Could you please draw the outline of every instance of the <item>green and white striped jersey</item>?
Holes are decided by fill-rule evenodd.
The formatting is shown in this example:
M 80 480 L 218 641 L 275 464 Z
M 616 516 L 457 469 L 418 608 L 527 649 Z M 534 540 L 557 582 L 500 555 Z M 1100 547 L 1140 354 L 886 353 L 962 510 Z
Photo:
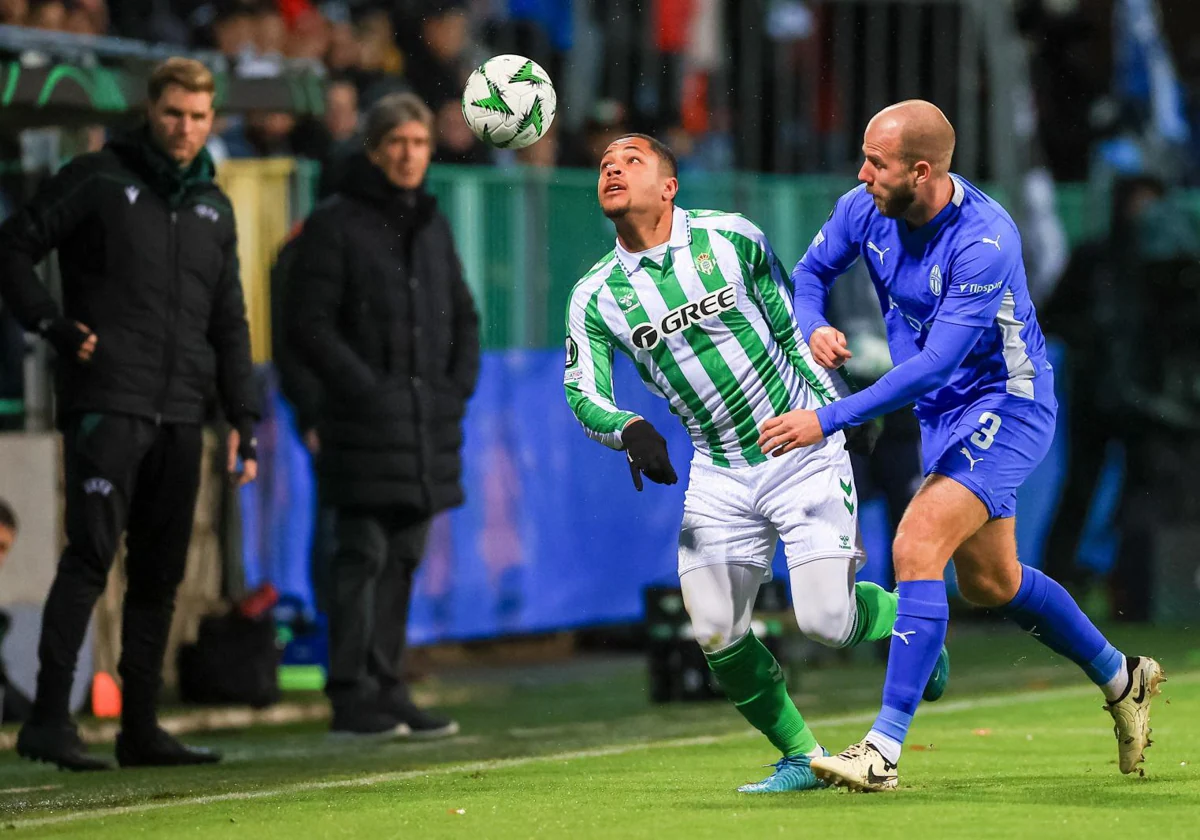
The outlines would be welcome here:
M 840 376 L 816 365 L 795 323 L 792 282 L 759 228 L 740 214 L 675 208 L 670 239 L 659 265 L 647 256 L 631 254 L 619 244 L 575 285 L 567 311 L 567 354 L 564 384 L 568 403 L 589 436 L 614 449 L 622 449 L 621 431 L 636 414 L 619 409 L 614 397 L 611 372 L 614 348 L 631 358 L 648 390 L 665 398 L 688 429 L 700 459 L 721 467 L 743 467 L 767 460 L 756 443 L 762 422 L 796 408 L 816 408 L 850 392 Z

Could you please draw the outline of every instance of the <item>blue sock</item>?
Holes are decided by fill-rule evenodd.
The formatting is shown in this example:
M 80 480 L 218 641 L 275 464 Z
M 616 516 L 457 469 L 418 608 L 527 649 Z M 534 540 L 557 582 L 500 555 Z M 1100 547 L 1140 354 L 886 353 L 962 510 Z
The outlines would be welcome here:
M 897 616 L 893 630 L 883 693 L 883 706 L 867 738 L 894 764 L 898 759 L 899 747 L 903 742 L 926 685 L 935 667 L 946 637 L 949 610 L 944 581 L 939 579 L 900 582 Z M 872 734 L 882 735 L 884 738 L 872 738 Z
M 1123 654 L 1112 646 L 1081 610 L 1069 593 L 1058 583 L 1036 569 L 1023 564 L 1021 585 L 1014 599 L 1003 608 L 1004 613 L 1044 645 L 1079 665 L 1096 685 L 1104 686 L 1116 676 L 1124 661 Z

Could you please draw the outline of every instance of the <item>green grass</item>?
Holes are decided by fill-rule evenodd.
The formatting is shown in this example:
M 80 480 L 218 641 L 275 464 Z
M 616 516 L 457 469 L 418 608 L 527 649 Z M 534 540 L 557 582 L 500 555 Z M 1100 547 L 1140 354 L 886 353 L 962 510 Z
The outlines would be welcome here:
M 945 838 L 1196 838 L 1200 833 L 1200 669 L 1192 633 L 1119 630 L 1114 635 L 1128 650 L 1155 653 L 1172 677 L 1154 708 L 1155 740 L 1144 777 L 1123 777 L 1117 772 L 1115 742 L 1098 691 L 1086 685 L 1077 670 L 1020 636 L 987 628 L 961 633 L 952 640 L 953 678 L 945 700 L 922 707 L 901 765 L 901 792 L 867 797 L 832 790 L 762 798 L 736 794 L 736 785 L 761 778 L 773 753 L 724 702 L 653 707 L 644 700 L 641 663 L 621 658 L 583 658 L 564 667 L 494 670 L 442 677 L 437 687 L 463 725 L 464 735 L 446 742 L 351 746 L 329 743 L 314 725 L 263 729 L 195 738 L 228 752 L 224 765 L 193 770 L 137 770 L 78 776 L 0 756 L 0 826 L 17 836 L 295 838 L 324 837 L 655 838 L 751 837 L 816 834 L 847 840 L 896 837 Z M 836 749 L 863 736 L 877 703 L 883 668 L 872 661 L 814 669 L 792 668 L 794 694 L 824 745 Z

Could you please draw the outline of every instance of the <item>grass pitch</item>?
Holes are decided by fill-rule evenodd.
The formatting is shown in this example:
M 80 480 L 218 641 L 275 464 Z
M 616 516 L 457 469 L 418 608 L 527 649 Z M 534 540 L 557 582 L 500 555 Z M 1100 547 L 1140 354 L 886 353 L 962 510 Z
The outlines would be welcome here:
M 894 794 L 856 795 L 833 790 L 764 797 L 737 794 L 737 785 L 764 777 L 772 749 L 723 702 L 653 707 L 645 698 L 641 662 L 620 658 L 582 659 L 564 667 L 487 671 L 440 679 L 438 687 L 464 731 L 449 741 L 365 746 L 330 742 L 316 725 L 248 730 L 193 739 L 227 751 L 223 765 L 189 770 L 133 770 L 80 776 L 0 756 L 0 830 L 12 837 L 238 837 L 262 840 L 326 837 L 435 838 L 445 837 L 704 838 L 787 836 L 858 838 L 1155 838 L 1200 838 L 1200 649 L 1197 633 L 1116 629 L 1112 637 L 1128 651 L 1156 655 L 1170 677 L 1153 708 L 1154 738 L 1144 777 L 1122 777 L 1116 769 L 1116 746 L 1100 694 L 1071 666 L 1020 635 L 990 628 L 973 628 L 951 638 L 952 682 L 943 701 L 922 706 L 900 766 L 901 790 Z M 822 743 L 834 751 L 861 737 L 874 715 L 882 680 L 882 665 L 862 662 L 813 671 L 792 667 L 793 694 Z

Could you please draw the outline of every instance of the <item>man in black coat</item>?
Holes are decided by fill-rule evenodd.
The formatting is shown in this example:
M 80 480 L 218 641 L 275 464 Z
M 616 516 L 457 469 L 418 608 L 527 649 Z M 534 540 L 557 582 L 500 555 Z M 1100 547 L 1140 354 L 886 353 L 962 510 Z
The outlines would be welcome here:
M 233 207 L 213 181 L 213 164 L 204 147 L 213 121 L 214 77 L 200 62 L 171 58 L 151 73 L 146 126 L 110 142 L 102 151 L 75 158 L 45 184 L 28 206 L 0 226 L 0 293 L 26 329 L 38 332 L 57 349 L 58 420 L 64 436 L 67 544 L 45 606 L 39 652 L 40 667 L 32 716 L 18 737 L 20 755 L 77 770 L 106 769 L 109 763 L 87 753 L 69 716 L 68 699 L 78 653 L 96 600 L 102 592 L 122 533 L 128 532 L 120 672 L 123 684 L 122 728 L 115 753 L 121 766 L 195 764 L 219 760 L 213 752 L 185 747 L 158 726 L 155 709 L 176 590 L 184 574 L 201 470 L 202 424 L 215 387 L 233 429 L 228 440 L 228 468 L 244 485 L 256 474 L 253 425 L 259 414 L 236 251 Z M 62 310 L 38 279 L 33 268 L 54 248 L 58 253 L 63 289 Z
M 299 238 L 287 297 L 289 338 L 320 379 L 324 396 L 318 424 L 318 473 L 322 502 L 338 509 L 337 550 L 330 581 L 330 672 L 327 690 L 334 707 L 333 731 L 342 734 L 435 736 L 457 732 L 457 723 L 413 706 L 403 680 L 402 659 L 413 573 L 422 555 L 432 515 L 462 503 L 461 471 L 462 419 L 479 370 L 478 320 L 447 222 L 423 186 L 432 151 L 432 113 L 412 94 L 395 94 L 380 99 L 367 115 L 365 153 L 351 158 L 340 191 L 313 211 Z

